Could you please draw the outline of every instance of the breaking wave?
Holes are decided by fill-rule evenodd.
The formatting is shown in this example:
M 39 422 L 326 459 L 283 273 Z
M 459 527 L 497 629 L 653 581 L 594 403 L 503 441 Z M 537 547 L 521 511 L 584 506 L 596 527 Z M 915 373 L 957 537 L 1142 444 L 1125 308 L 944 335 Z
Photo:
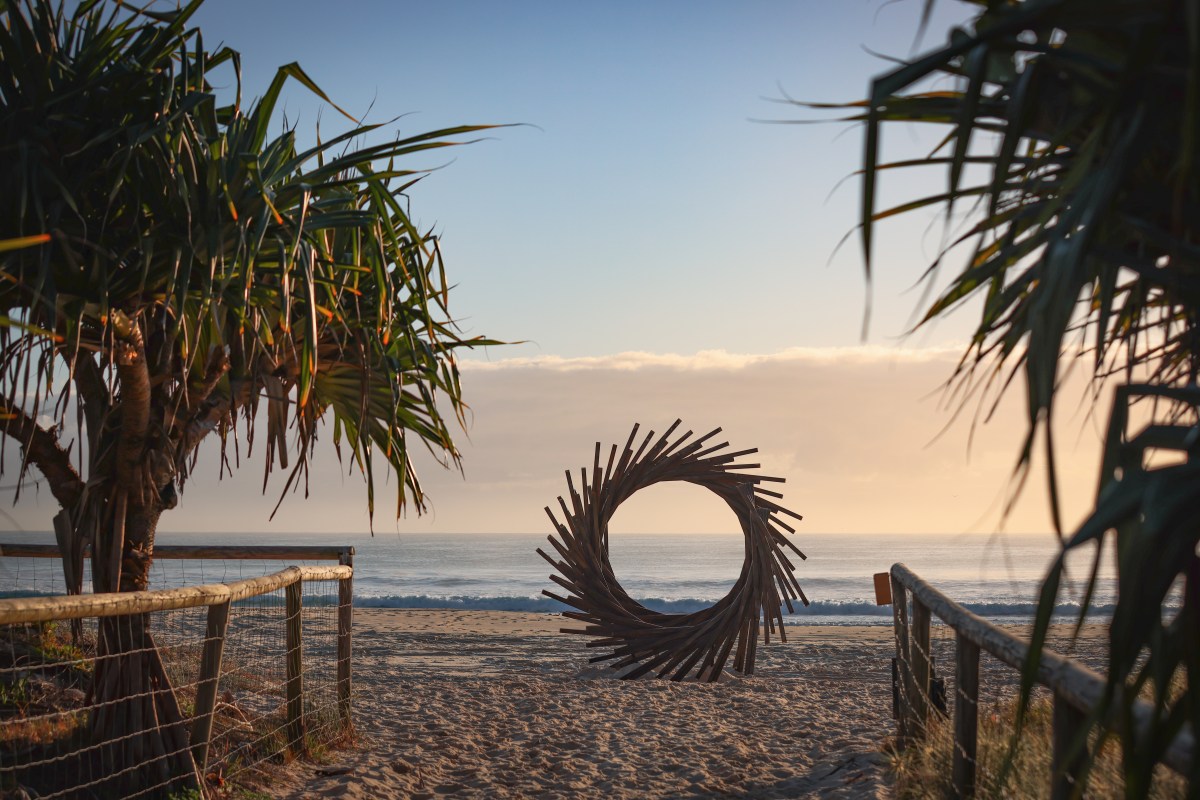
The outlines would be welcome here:
M 572 609 L 558 601 L 544 597 L 459 595 L 390 595 L 386 596 L 357 596 L 354 601 L 356 606 L 362 608 L 395 608 L 440 609 L 556 613 Z M 892 608 L 865 601 L 815 601 L 806 608 L 797 604 L 792 618 L 812 617 L 816 621 L 834 622 L 847 618 L 872 618 L 882 624 L 891 622 Z M 968 610 L 987 618 L 1032 619 L 1037 605 L 1029 602 L 964 603 Z M 640 603 L 651 610 L 663 613 L 691 613 L 711 606 L 713 601 L 695 598 L 675 599 L 639 598 Z M 1079 610 L 1078 604 L 1061 602 L 1054 610 L 1058 617 L 1077 617 Z M 1100 604 L 1089 609 L 1089 616 L 1102 618 L 1111 616 L 1114 606 L 1110 604 Z

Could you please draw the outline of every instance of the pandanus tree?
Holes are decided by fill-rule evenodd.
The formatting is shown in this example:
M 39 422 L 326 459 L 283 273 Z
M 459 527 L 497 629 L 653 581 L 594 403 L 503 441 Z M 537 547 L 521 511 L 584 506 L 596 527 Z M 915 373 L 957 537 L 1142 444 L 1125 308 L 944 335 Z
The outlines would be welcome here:
M 885 218 L 917 209 L 943 209 L 955 237 L 924 276 L 935 293 L 921 323 L 936 319 L 974 298 L 981 309 L 978 326 L 948 386 L 963 398 L 982 396 L 985 407 L 1023 376 L 1029 425 L 1017 466 L 1022 478 L 1040 437 L 1049 466 L 1052 513 L 1060 531 L 1052 416 L 1061 379 L 1077 358 L 1092 372 L 1096 391 L 1107 381 L 1118 382 L 1095 509 L 1078 529 L 1063 538 L 1063 551 L 1094 547 L 1095 564 L 1084 582 L 1083 611 L 1091 604 L 1104 540 L 1115 536 L 1119 595 L 1110 629 L 1111 649 L 1106 697 L 1088 722 L 1121 736 L 1128 796 L 1146 796 L 1153 764 L 1185 724 L 1200 732 L 1200 432 L 1198 425 L 1200 359 L 1200 4 L 1186 0 L 978 0 L 969 26 L 952 31 L 945 45 L 898 65 L 872 82 L 868 100 L 842 107 L 865 126 L 861 234 L 869 276 L 875 225 Z M 884 210 L 877 207 L 877 185 L 890 171 L 934 165 L 946 171 L 943 189 Z M 881 156 L 881 132 L 893 122 L 945 125 L 946 134 L 929 157 L 890 161 Z M 1060 556 L 1043 583 L 1023 698 L 1027 695 L 1065 569 Z M 1156 422 L 1131 433 L 1128 404 L 1141 397 L 1157 401 Z M 1139 691 L 1153 698 L 1154 712 L 1148 734 L 1134 736 L 1132 702 Z M 1143 455 L 1152 448 L 1177 452 L 1173 463 L 1147 463 Z M 948 258 L 962 258 L 962 266 L 943 283 L 938 271 Z M 1200 760 L 1190 773 L 1191 796 L 1200 796 Z
M 356 122 L 343 134 L 301 149 L 293 130 L 270 136 L 277 100 L 288 79 L 329 100 L 296 64 L 281 68 L 261 99 L 242 106 L 238 53 L 226 48 L 209 53 L 191 20 L 202 0 L 163 13 L 93 0 L 67 9 L 48 0 L 0 1 L 0 431 L 20 450 L 19 471 L 37 470 L 62 508 L 54 520 L 70 591 L 80 591 L 83 547 L 91 548 L 95 592 L 146 589 L 159 517 L 176 504 L 205 440 L 220 439 L 222 471 L 233 469 L 225 445 L 263 449 L 266 473 L 286 471 L 285 493 L 306 480 L 320 431 L 330 433 L 338 454 L 364 474 L 371 517 L 378 473 L 395 472 L 397 514 L 409 503 L 422 511 L 425 500 L 409 454 L 415 439 L 447 466 L 460 460 L 449 429 L 464 410 L 454 352 L 492 341 L 462 336 L 448 315 L 446 277 L 435 237 L 414 227 L 404 194 L 422 175 L 397 164 L 405 156 L 458 143 L 478 127 L 462 127 L 362 144 L 383 132 Z M 155 785 L 190 769 L 183 729 L 145 617 L 109 619 L 100 627 L 92 725 L 97 738 L 121 742 L 113 757 L 135 770 L 126 787 Z M 236 94 L 222 103 L 209 80 L 215 68 L 235 78 Z

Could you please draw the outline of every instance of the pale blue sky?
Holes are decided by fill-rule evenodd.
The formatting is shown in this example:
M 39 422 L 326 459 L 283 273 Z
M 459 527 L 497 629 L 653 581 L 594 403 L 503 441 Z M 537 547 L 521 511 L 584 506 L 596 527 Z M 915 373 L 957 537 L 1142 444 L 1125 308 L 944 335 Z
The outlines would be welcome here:
M 532 126 L 498 131 L 492 140 L 410 161 L 422 167 L 451 163 L 413 190 L 413 210 L 420 221 L 441 231 L 451 276 L 459 285 L 451 307 L 470 331 L 532 344 L 491 354 L 601 355 L 631 350 L 683 353 L 719 348 L 745 353 L 772 353 L 787 347 L 858 344 L 865 286 L 856 241 L 827 266 L 836 244 L 856 221 L 858 188 L 853 180 L 827 201 L 830 191 L 859 164 L 861 136 L 844 125 L 794 126 L 759 124 L 752 119 L 794 119 L 816 115 L 766 99 L 850 100 L 864 95 L 870 76 L 888 66 L 862 48 L 903 56 L 911 52 L 922 2 L 795 0 L 788 2 L 394 2 L 351 0 L 330 4 L 299 0 L 208 0 L 198 19 L 210 48 L 222 41 L 242 52 L 246 95 L 260 94 L 278 66 L 296 59 L 339 105 L 379 123 L 405 113 L 397 128 L 406 133 L 465 123 L 526 123 Z M 901 295 L 919 275 L 938 239 L 913 218 L 882 243 L 873 341 L 886 343 L 904 330 L 917 298 Z M 313 130 L 319 104 L 299 86 L 285 96 L 287 113 L 303 135 Z M 961 4 L 945 1 L 926 41 L 940 41 Z M 964 327 L 945 327 L 920 345 L 963 337 Z M 328 133 L 345 122 L 326 109 L 321 122 Z

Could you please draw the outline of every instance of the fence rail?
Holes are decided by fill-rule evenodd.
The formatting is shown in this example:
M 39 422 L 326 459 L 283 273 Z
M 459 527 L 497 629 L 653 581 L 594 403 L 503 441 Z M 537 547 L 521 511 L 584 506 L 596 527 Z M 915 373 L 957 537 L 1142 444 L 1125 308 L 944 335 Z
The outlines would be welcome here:
M 338 560 L 337 566 L 290 566 L 268 575 L 226 582 L 139 592 L 0 599 L 0 623 L 11 635 L 17 626 L 66 620 L 98 619 L 207 608 L 203 627 L 190 635 L 201 639 L 194 679 L 187 684 L 190 707 L 189 746 L 198 777 L 208 774 L 206 769 L 222 679 L 232 674 L 222 666 L 232 606 L 256 598 L 270 602 L 269 594 L 283 591 L 284 632 L 283 729 L 286 749 L 298 754 L 307 748 L 303 607 L 303 587 L 306 583 L 337 582 L 335 667 L 336 712 L 342 732 L 352 730 L 351 688 L 353 547 L 205 546 L 163 546 L 155 549 L 156 558 L 173 559 Z M 55 546 L 0 544 L 0 557 L 51 558 L 59 556 Z M 0 751 L 0 785 L 14 782 L 24 768 Z M 3 681 L 39 669 L 25 661 L 0 670 L 0 690 L 7 690 Z M 59 790 L 58 796 L 70 796 L 76 789 Z M 280 606 L 269 603 L 256 611 Z M 204 779 L 196 778 L 191 785 L 202 784 Z M 63 716 L 55 711 L 42 717 Z M 264 624 L 257 616 L 250 624 Z M 183 705 L 178 696 L 173 702 Z
M 1017 671 L 1023 668 L 1029 651 L 1028 644 L 954 602 L 902 564 L 894 564 L 889 572 L 898 670 L 898 727 L 901 742 L 922 736 L 930 713 L 931 682 L 930 637 L 931 616 L 935 616 L 955 631 L 955 691 L 953 746 L 953 787 L 958 797 L 974 797 L 978 722 L 979 660 L 983 650 Z M 1078 742 L 1087 719 L 1106 690 L 1106 678 L 1085 666 L 1048 650 L 1043 650 L 1035 681 L 1053 692 L 1053 798 L 1069 798 L 1081 773 L 1082 759 Z M 1162 761 L 1181 775 L 1188 775 L 1195 753 L 1193 734 L 1186 730 L 1175 738 Z M 1155 712 L 1150 704 L 1138 699 L 1133 706 L 1133 736 L 1146 736 Z M 907 607 L 910 593 L 912 604 L 911 618 Z
M 343 564 L 351 564 L 355 550 L 352 546 L 334 546 L 316 545 L 304 546 L 282 545 L 155 545 L 154 559 L 209 559 L 232 560 L 313 560 L 336 560 Z M 40 544 L 0 544 L 0 557 L 39 558 L 62 558 L 58 545 Z M 85 548 L 84 557 L 89 557 L 90 548 Z
M 88 594 L 24 598 L 0 599 L 0 625 L 88 618 L 97 618 L 175 610 L 200 606 L 212 606 L 250 598 L 306 581 L 337 581 L 353 578 L 353 567 L 339 565 L 327 567 L 293 566 L 269 575 L 230 582 L 169 589 L 121 593 Z

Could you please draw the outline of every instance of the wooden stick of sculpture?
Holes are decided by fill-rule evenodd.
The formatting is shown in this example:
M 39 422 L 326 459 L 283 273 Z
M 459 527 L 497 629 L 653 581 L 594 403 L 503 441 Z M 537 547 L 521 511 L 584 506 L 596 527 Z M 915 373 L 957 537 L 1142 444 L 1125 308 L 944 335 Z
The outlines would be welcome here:
M 542 593 L 574 609 L 563 615 L 586 624 L 582 629 L 563 628 L 562 632 L 594 637 L 586 646 L 611 649 L 590 662 L 608 661 L 629 680 L 656 670 L 657 677 L 717 681 L 732 653 L 734 669 L 744 674 L 753 674 L 759 630 L 766 644 L 775 632 L 785 642 L 781 604 L 794 613 L 793 599 L 809 604 L 794 575 L 795 567 L 783 551 L 787 546 L 803 560 L 807 557 L 785 536 L 796 531 L 780 517 L 803 518 L 773 501 L 783 496 L 759 485 L 784 479 L 748 473 L 761 465 L 734 462 L 757 449 L 727 452 L 728 443 L 706 446 L 721 428 L 693 440 L 691 430 L 672 441 L 679 419 L 656 441 L 652 430 L 634 451 L 640 425 L 635 424 L 618 460 L 616 444 L 611 447 L 605 467 L 601 468 L 601 444 L 596 444 L 590 480 L 587 468 L 581 469 L 578 491 L 570 471 L 566 472 L 569 500 L 557 498 L 564 518 L 561 524 L 548 506 L 545 510 L 559 535 L 547 537 L 558 559 L 539 548 L 537 552 L 558 571 L 549 578 L 568 593 L 564 596 L 546 590 Z M 707 488 L 723 499 L 737 516 L 747 544 L 740 576 L 728 594 L 709 608 L 683 615 L 654 612 L 629 597 L 615 576 L 609 561 L 608 524 L 617 507 L 639 489 L 664 481 L 683 481 Z

